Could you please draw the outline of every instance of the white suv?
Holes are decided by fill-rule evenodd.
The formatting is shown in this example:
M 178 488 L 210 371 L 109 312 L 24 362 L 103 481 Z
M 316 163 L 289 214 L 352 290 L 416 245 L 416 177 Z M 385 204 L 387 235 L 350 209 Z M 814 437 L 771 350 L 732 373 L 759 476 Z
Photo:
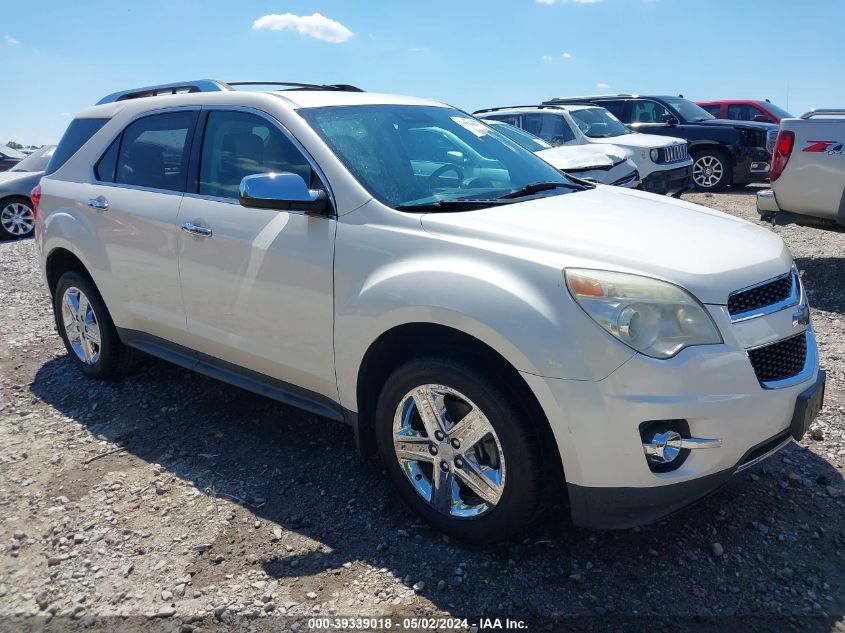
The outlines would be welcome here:
M 627 189 L 580 184 L 464 112 L 434 101 L 358 91 L 350 86 L 299 87 L 250 93 L 213 80 L 117 93 L 73 120 L 33 197 L 38 205 L 36 231 L 43 272 L 54 301 L 57 326 L 72 361 L 90 377 L 107 378 L 130 369 L 139 350 L 354 427 L 361 449 L 378 451 L 403 500 L 439 530 L 468 539 L 506 538 L 530 522 L 546 502 L 558 500 L 565 477 L 573 521 L 580 525 L 615 529 L 650 522 L 711 492 L 733 475 L 803 434 L 822 403 L 824 381 L 801 282 L 783 240 L 764 228 L 694 205 Z M 470 163 L 440 141 L 446 131 L 484 158 Z
M 659 194 L 680 194 L 692 187 L 692 162 L 686 139 L 632 132 L 608 110 L 602 107 L 590 105 L 540 105 L 536 106 L 519 106 L 479 110 L 473 114 L 482 118 L 501 121 L 525 130 L 556 146 L 583 145 L 599 144 L 617 146 L 627 150 L 629 158 L 635 163 L 641 178 L 640 187 L 646 191 Z

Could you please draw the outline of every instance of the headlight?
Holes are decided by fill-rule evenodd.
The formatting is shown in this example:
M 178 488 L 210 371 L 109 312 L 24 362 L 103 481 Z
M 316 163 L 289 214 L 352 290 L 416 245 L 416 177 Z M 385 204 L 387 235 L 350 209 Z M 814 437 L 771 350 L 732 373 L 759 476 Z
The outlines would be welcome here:
M 656 163 L 658 162 L 660 154 L 659 149 L 654 148 L 656 149 L 651 149 L 649 153 L 651 160 Z
M 564 274 L 569 292 L 591 318 L 614 337 L 635 350 L 653 358 L 666 359 L 674 356 L 687 346 L 723 343 L 722 338 L 714 322 L 703 306 L 686 291 L 670 283 L 642 276 L 598 270 L 567 269 Z

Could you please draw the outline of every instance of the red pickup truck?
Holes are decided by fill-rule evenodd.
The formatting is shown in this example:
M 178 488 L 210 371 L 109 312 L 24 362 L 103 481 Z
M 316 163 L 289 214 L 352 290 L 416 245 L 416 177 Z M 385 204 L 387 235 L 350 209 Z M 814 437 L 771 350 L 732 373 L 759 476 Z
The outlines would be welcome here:
M 788 118 L 794 118 L 792 114 L 766 100 L 720 100 L 714 101 L 697 102 L 697 104 L 718 119 L 749 121 L 754 121 L 779 124 L 781 119 Z

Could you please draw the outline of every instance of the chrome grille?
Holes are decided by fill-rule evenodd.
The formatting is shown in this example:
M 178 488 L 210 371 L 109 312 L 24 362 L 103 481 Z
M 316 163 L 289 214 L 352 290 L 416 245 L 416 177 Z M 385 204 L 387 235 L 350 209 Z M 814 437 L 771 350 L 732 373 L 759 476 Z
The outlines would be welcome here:
M 685 144 L 675 144 L 661 149 L 661 162 L 666 163 L 670 163 L 682 161 L 689 158 L 688 144 L 684 143 Z
M 787 379 L 800 373 L 804 367 L 807 355 L 807 336 L 805 332 L 778 342 L 747 351 L 747 353 L 758 380 L 762 383 Z
M 729 313 L 733 320 L 738 320 L 744 316 L 773 306 L 778 307 L 782 302 L 797 303 L 798 299 L 798 288 L 797 273 L 793 270 L 786 274 L 754 286 L 734 292 L 729 296 L 727 305 Z

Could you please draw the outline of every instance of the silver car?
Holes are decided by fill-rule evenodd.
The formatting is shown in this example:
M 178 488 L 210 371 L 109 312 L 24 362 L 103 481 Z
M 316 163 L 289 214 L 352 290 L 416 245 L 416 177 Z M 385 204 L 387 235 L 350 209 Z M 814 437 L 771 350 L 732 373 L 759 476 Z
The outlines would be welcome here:
M 55 150 L 55 145 L 47 145 L 37 150 L 21 161 L 9 170 L 0 174 L 0 239 L 17 239 L 32 236 L 35 224 L 35 218 L 30 193 L 37 184 L 44 173 L 47 165 Z

